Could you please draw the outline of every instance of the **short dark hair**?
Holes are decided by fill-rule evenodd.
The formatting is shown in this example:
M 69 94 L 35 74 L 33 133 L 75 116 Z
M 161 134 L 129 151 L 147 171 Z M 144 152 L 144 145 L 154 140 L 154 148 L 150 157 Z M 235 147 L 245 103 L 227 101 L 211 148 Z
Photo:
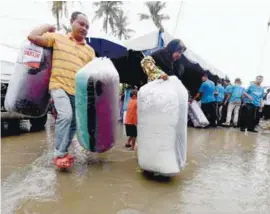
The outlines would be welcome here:
M 235 81 L 236 82 L 241 82 L 241 79 L 240 78 L 236 78 Z
M 256 76 L 256 78 L 265 78 L 261 75 L 257 75 L 259 76 Z
M 202 73 L 202 77 L 207 77 L 208 79 L 208 73 L 206 71 Z
M 132 90 L 130 94 L 130 97 L 134 96 L 133 95 L 137 96 L 137 90 Z
M 76 11 L 72 13 L 71 16 L 71 22 L 75 21 L 79 15 L 82 15 L 87 16 L 83 13 L 78 11 Z

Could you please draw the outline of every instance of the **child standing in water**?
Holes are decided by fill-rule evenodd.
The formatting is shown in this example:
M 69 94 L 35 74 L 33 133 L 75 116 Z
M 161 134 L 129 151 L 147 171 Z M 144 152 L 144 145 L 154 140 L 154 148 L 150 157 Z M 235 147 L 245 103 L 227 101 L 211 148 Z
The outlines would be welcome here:
M 130 146 L 134 151 L 136 142 L 137 134 L 137 90 L 132 90 L 130 95 L 131 97 L 131 98 L 128 103 L 126 116 L 125 120 L 126 134 L 129 138 L 128 137 L 128 142 L 124 145 L 129 148 Z
M 132 90 L 130 95 L 131 97 L 130 101 L 128 103 L 126 117 L 125 121 L 126 133 L 128 137 L 128 142 L 124 145 L 127 147 L 131 147 L 133 151 L 135 149 L 137 134 L 137 90 Z M 141 65 L 144 71 L 148 77 L 148 81 L 153 81 L 156 79 L 161 79 L 166 80 L 168 79 L 168 75 L 161 70 L 156 67 L 154 59 L 150 56 L 146 56 L 141 62 Z

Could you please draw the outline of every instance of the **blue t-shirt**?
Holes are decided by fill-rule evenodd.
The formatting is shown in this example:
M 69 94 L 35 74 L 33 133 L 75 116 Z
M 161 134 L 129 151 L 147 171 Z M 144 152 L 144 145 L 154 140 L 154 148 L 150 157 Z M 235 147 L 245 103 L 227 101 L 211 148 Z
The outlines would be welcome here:
M 216 95 L 216 101 L 218 102 L 222 102 L 224 99 L 225 94 L 225 90 L 223 86 L 222 85 L 218 85 L 215 87 L 215 91 L 219 94 Z
M 232 86 L 233 85 L 228 85 L 225 89 L 225 93 L 228 94 Z
M 202 83 L 200 87 L 199 92 L 202 93 L 201 103 L 207 103 L 214 102 L 215 100 L 214 94 L 215 90 L 215 86 L 213 82 L 210 80 L 206 80 L 206 81 Z
M 243 93 L 245 90 L 242 86 L 238 85 L 233 85 L 228 91 L 228 93 L 232 94 L 231 95 L 229 101 L 230 102 L 236 102 L 241 103 Z
M 245 102 L 248 103 L 252 103 L 254 106 L 259 107 L 261 106 L 261 102 L 263 98 L 264 94 L 264 89 L 262 87 L 255 85 L 257 84 L 252 84 L 254 85 L 249 86 L 246 91 L 246 93 L 252 97 L 253 99 L 253 101 L 252 101 L 248 98 L 245 99 Z

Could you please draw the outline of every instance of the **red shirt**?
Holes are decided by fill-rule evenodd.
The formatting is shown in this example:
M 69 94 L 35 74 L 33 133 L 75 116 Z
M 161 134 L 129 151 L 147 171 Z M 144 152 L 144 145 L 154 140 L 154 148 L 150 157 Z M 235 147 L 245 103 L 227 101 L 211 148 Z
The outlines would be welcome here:
M 134 125 L 138 124 L 137 123 L 137 99 L 135 98 L 131 98 L 129 102 L 128 103 L 126 116 L 125 120 L 125 124 Z

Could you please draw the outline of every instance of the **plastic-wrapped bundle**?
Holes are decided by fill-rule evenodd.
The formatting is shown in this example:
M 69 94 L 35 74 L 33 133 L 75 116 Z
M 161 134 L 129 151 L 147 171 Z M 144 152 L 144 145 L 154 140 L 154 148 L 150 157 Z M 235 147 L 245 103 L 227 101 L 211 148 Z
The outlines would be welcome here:
M 176 76 L 170 76 L 167 81 L 160 80 L 156 80 L 145 85 L 146 86 L 141 87 L 138 93 L 138 143 L 138 160 L 140 167 L 144 170 L 161 174 L 167 176 L 171 176 L 177 174 L 185 167 L 187 147 L 187 128 L 188 94 L 186 89 L 181 82 Z
M 78 132 L 77 136 L 80 144 L 86 149 L 93 152 L 104 152 L 111 148 L 115 142 L 119 105 L 118 95 L 119 93 L 119 76 L 115 68 L 110 59 L 104 58 L 96 58 L 84 67 L 76 74 L 75 81 L 75 86 L 76 90 L 75 94 L 76 112 L 77 126 Z
M 48 89 L 51 72 L 51 50 L 37 46 L 32 43 L 26 40 L 22 45 L 20 50 L 16 64 L 15 64 L 13 73 L 11 77 L 6 96 L 5 101 L 5 106 L 6 110 L 28 116 L 28 117 L 34 117 L 32 118 L 44 116 L 47 112 L 49 101 L 49 97 Z
M 205 127 L 209 125 L 209 122 L 201 109 L 197 101 L 193 101 L 189 106 L 188 114 L 195 128 L 196 127 Z

